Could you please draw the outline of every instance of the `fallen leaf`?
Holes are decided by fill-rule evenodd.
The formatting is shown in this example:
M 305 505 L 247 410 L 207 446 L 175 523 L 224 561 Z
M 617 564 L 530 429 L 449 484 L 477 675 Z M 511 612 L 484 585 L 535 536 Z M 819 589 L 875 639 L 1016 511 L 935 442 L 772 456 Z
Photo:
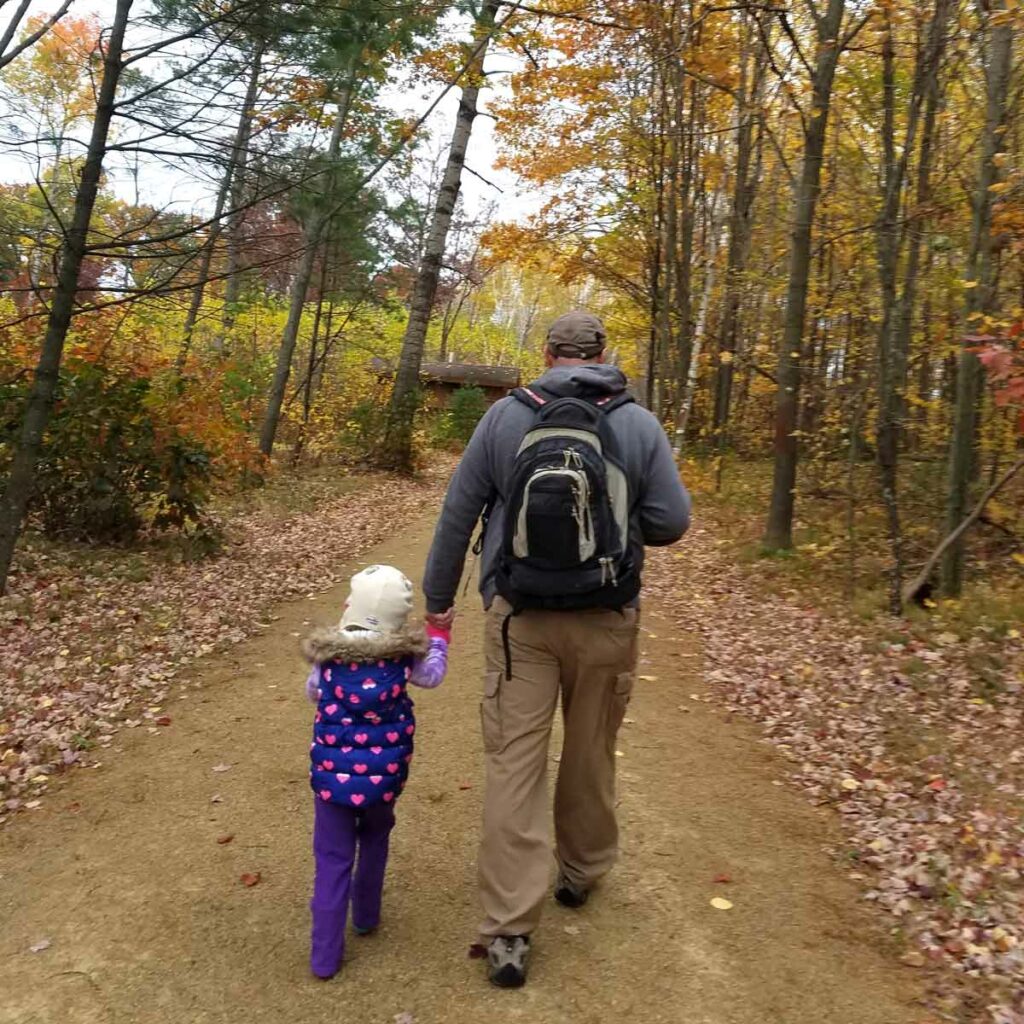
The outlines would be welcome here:
M 42 952 L 50 948 L 52 944 L 51 938 L 42 938 L 28 948 L 33 954 Z
M 861 784 L 857 779 L 851 778 L 844 778 L 840 784 L 844 790 L 855 791 L 861 788 Z
M 167 715 L 163 715 L 156 718 L 155 721 L 158 726 L 168 726 L 171 724 L 172 720 L 171 716 Z
M 900 957 L 900 962 L 907 966 L 918 968 L 925 966 L 926 962 L 925 956 L 920 951 L 910 951 Z
M 716 875 L 713 879 L 714 883 L 724 884 L 728 884 L 732 882 L 732 878 L 729 874 L 724 873 Z
M 658 677 L 653 675 L 639 675 L 638 678 L 639 680 L 647 682 L 653 682 L 658 680 Z
M 231 842 L 234 838 L 234 834 L 224 834 L 216 838 L 217 844 L 221 845 L 225 845 Z
M 210 798 L 210 803 L 213 804 L 221 803 L 224 800 L 220 794 L 215 794 Z
M 412 1014 L 408 1011 L 404 1011 L 394 1016 L 394 1024 L 415 1024 L 415 1020 Z
M 261 872 L 253 872 L 251 873 L 245 873 L 240 876 L 240 880 L 244 886 L 249 887 L 255 886 L 261 882 Z
M 715 897 L 710 900 L 710 905 L 716 909 L 721 910 L 731 910 L 733 907 L 733 903 L 726 899 L 719 897 Z
M 232 765 L 226 764 L 220 764 L 213 766 L 211 770 L 215 773 L 223 773 L 231 770 Z
M 578 936 L 580 933 L 580 928 L 575 925 L 569 925 L 564 927 L 564 932 L 569 935 L 574 936 Z
M 459 789 L 462 791 L 467 791 L 473 788 L 471 783 L 466 782 L 459 784 Z
M 624 752 L 620 750 L 616 750 L 615 752 L 615 756 L 618 757 L 623 757 L 625 756 Z

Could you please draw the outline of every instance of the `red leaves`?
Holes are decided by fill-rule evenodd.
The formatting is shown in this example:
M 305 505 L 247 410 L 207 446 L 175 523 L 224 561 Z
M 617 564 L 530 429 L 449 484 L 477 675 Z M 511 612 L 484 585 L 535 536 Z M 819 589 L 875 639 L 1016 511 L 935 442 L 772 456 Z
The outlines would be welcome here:
M 156 725 L 165 727 L 171 725 L 172 719 L 170 715 L 161 715 L 155 719 Z
M 715 876 L 712 881 L 717 884 L 730 884 L 733 880 L 730 874 L 722 873 Z
M 246 888 L 251 888 L 257 885 L 261 882 L 261 872 L 242 873 L 239 880 Z
M 1003 340 L 989 336 L 969 336 L 965 341 L 979 343 L 975 350 L 987 373 L 995 391 L 994 401 L 998 406 L 1024 405 L 1024 354 L 1020 349 L 1019 340 L 1024 332 L 1024 321 L 1010 326 Z M 1018 422 L 1018 430 L 1024 433 L 1024 410 Z
M 217 845 L 225 845 L 230 843 L 234 839 L 234 834 L 224 834 L 216 838 Z

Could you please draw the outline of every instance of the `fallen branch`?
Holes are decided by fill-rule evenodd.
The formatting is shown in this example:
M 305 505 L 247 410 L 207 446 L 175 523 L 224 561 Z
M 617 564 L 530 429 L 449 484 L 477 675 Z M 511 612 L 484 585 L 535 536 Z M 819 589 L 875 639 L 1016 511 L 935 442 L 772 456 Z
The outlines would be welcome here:
M 903 595 L 904 604 L 913 600 L 916 596 L 929 582 L 935 567 L 947 549 L 959 539 L 981 516 L 989 501 L 1019 472 L 1024 468 L 1024 458 L 1020 458 L 985 493 L 968 516 L 937 546 L 917 576 L 904 588 Z

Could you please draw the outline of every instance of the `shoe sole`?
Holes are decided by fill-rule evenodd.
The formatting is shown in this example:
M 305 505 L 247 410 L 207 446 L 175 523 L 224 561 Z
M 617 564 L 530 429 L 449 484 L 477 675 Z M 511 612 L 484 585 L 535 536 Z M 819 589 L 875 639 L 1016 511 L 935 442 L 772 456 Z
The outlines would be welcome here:
M 587 902 L 589 897 L 589 893 L 584 893 L 580 896 L 565 890 L 559 890 L 555 891 L 554 896 L 555 900 L 561 905 L 569 909 L 581 909 Z
M 509 989 L 523 987 L 526 982 L 526 974 L 509 965 L 506 965 L 496 971 L 489 972 L 489 979 L 491 983 L 497 987 Z

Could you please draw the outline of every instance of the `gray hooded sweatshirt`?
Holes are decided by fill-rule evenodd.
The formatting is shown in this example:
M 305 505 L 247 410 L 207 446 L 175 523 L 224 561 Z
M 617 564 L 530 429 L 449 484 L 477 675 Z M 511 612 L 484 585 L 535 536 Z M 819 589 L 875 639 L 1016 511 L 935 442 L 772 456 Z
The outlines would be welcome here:
M 495 497 L 481 558 L 480 589 L 487 607 L 495 595 L 494 578 L 504 531 L 505 507 L 514 463 L 521 442 L 535 420 L 533 410 L 511 396 L 496 403 L 480 421 L 450 482 L 426 566 L 423 584 L 428 612 L 441 613 L 454 605 L 473 531 L 489 498 Z M 628 479 L 633 506 L 630 528 L 630 542 L 638 573 L 643 567 L 644 546 L 663 546 L 678 540 L 689 526 L 691 499 L 679 476 L 667 437 L 657 419 L 650 412 L 631 402 L 610 412 L 608 423 L 617 441 Z M 618 368 L 602 364 L 552 367 L 537 383 L 548 394 L 594 399 L 626 390 L 626 378 Z

